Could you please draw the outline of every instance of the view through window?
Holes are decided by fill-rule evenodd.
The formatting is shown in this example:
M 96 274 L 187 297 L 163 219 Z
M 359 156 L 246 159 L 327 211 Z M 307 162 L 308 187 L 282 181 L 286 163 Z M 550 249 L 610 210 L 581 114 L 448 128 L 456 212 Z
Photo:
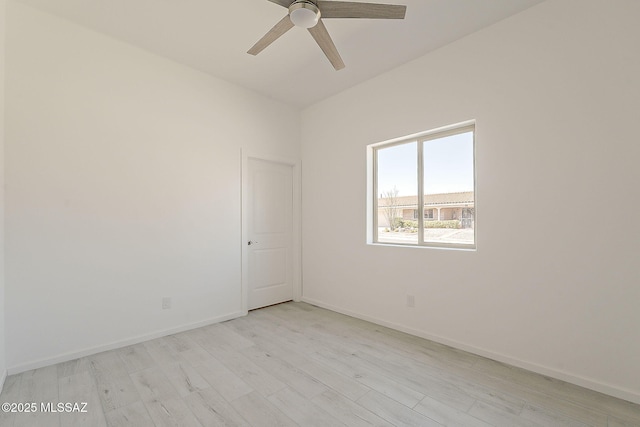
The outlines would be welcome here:
M 380 243 L 475 248 L 475 235 L 474 126 L 468 125 L 445 131 L 427 134 L 421 137 L 374 147 L 374 185 L 376 196 L 374 207 L 374 241 Z

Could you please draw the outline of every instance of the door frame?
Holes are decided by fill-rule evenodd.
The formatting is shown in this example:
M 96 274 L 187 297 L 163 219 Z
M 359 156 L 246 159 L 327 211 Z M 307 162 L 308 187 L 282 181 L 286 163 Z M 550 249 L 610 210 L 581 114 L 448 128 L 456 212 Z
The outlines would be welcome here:
M 302 277 L 301 256 L 302 252 L 301 235 L 301 173 L 300 160 L 263 154 L 243 149 L 242 154 L 241 177 L 241 215 L 242 219 L 241 230 L 241 309 L 245 316 L 248 312 L 248 264 L 249 254 L 247 242 L 249 241 L 248 229 L 248 211 L 249 201 L 248 197 L 249 179 L 249 160 L 252 159 L 287 165 L 292 168 L 293 196 L 292 216 L 293 220 L 292 238 L 293 296 L 293 301 L 300 302 L 302 295 Z

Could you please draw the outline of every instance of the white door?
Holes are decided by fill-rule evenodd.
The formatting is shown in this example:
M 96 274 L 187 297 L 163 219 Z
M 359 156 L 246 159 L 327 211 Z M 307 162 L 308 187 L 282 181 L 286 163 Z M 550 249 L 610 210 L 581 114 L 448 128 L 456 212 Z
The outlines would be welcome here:
M 285 164 L 250 158 L 248 162 L 247 235 L 249 240 L 245 243 L 248 247 L 248 310 L 254 309 L 294 299 L 293 297 L 293 167 Z

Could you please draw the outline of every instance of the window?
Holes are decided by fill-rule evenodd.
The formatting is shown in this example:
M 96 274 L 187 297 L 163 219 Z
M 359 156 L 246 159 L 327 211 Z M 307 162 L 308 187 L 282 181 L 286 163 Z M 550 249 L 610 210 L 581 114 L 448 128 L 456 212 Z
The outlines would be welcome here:
M 371 243 L 462 248 L 475 248 L 475 150 L 475 126 L 472 122 L 428 132 L 419 135 L 370 146 L 370 186 L 373 190 L 370 197 L 369 234 Z
M 432 209 L 425 209 L 424 212 L 424 218 L 427 219 L 432 219 L 434 218 L 433 213 L 434 210 Z M 418 211 L 419 210 L 415 209 L 413 211 L 413 218 L 416 219 L 418 218 Z

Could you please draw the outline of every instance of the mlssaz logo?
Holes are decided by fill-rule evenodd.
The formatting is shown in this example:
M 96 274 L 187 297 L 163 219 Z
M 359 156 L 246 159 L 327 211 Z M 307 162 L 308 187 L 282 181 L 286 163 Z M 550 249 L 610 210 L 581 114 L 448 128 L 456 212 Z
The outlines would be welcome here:
M 68 402 L 66 403 L 61 402 L 57 403 L 49 402 L 41 402 L 41 412 L 58 413 L 87 413 L 87 402 L 73 403 Z

